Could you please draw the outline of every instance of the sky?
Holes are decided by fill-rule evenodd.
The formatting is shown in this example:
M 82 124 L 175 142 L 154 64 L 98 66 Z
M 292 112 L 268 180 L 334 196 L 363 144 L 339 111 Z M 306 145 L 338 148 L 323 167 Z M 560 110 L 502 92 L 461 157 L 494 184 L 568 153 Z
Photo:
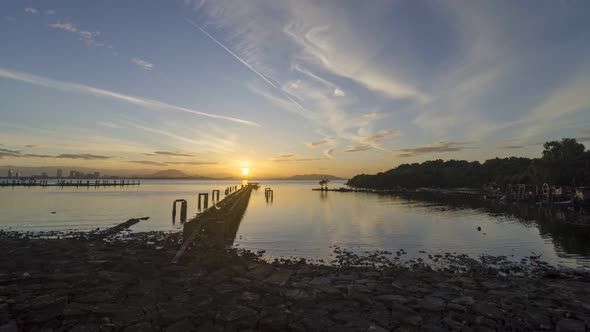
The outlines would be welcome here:
M 27 1 L 3 0 L 0 5 L 0 166 L 29 167 L 90 167 L 115 173 L 119 170 L 155 171 L 175 168 L 191 175 L 238 176 L 245 167 L 253 178 L 318 173 L 350 177 L 356 174 L 381 172 L 401 164 L 436 159 L 484 160 L 495 157 L 540 156 L 543 142 L 571 136 L 590 142 L 590 2 L 571 0 L 476 1 L 234 0 Z

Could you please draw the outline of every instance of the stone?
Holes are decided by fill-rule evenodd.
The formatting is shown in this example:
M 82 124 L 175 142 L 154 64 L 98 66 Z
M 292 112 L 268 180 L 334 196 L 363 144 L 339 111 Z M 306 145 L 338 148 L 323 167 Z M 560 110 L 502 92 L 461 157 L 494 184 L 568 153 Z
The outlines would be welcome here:
M 238 306 L 227 307 L 223 310 L 217 313 L 216 319 L 227 322 L 233 322 L 247 317 L 254 316 L 258 313 L 254 310 L 248 307 L 238 305 Z
M 453 303 L 465 306 L 469 306 L 475 304 L 475 300 L 470 296 L 464 296 L 455 299 L 451 301 Z
M 175 323 L 169 326 L 164 330 L 167 332 L 179 332 L 192 331 L 195 329 L 195 325 L 190 320 L 186 319 L 183 320 Z
M 0 325 L 0 332 L 18 332 L 18 327 L 16 321 L 12 320 L 2 325 Z
M 332 278 L 328 276 L 324 276 L 322 277 L 316 277 L 312 279 L 309 283 L 309 285 L 313 286 L 317 286 L 330 285 L 332 281 Z
M 438 297 L 432 296 L 428 296 L 417 302 L 417 306 L 422 309 L 429 311 L 435 312 L 439 312 L 443 310 L 444 309 L 446 305 L 444 300 Z
M 147 332 L 156 331 L 150 322 L 141 322 L 134 325 L 129 326 L 122 331 L 125 332 Z
M 493 304 L 489 303 L 477 303 L 471 307 L 476 314 L 495 320 L 501 320 L 504 315 L 504 313 L 497 307 Z
M 245 292 L 244 292 L 239 296 L 239 300 L 248 301 L 258 301 L 261 297 L 259 294 L 247 291 Z
M 556 327 L 556 331 L 561 332 L 582 332 L 586 331 L 584 322 L 578 320 L 570 319 L 562 319 L 557 322 Z
M 394 302 L 402 304 L 406 304 L 406 303 L 410 302 L 410 299 L 401 295 L 393 294 L 383 294 L 385 295 L 380 295 L 375 297 L 376 300 L 383 302 Z
M 264 280 L 265 282 L 273 284 L 280 286 L 282 286 L 286 285 L 289 280 L 292 273 L 290 270 L 284 269 L 282 270 L 276 271 Z
M 307 299 L 311 297 L 310 296 L 306 291 L 299 289 L 290 289 L 285 292 L 285 296 L 290 299 L 297 300 Z

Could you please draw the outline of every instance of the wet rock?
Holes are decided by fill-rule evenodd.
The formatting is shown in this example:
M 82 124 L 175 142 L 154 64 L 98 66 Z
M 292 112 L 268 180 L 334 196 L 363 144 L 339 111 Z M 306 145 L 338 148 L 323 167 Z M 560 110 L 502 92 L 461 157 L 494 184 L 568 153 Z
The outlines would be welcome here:
M 428 296 L 418 302 L 417 306 L 421 309 L 428 311 L 437 312 L 444 310 L 446 305 L 444 300 L 438 297 L 432 296 Z
M 274 269 L 272 265 L 266 264 L 261 264 L 247 273 L 247 277 L 248 277 L 252 279 L 261 280 L 267 277 L 272 273 Z
M 225 308 L 225 310 L 218 312 L 215 319 L 227 322 L 233 322 L 247 317 L 251 317 L 257 315 L 257 311 L 245 306 L 241 306 L 237 305 L 239 306 Z
M 175 323 L 171 325 L 164 330 L 167 332 L 179 332 L 192 331 L 195 329 L 195 325 L 190 320 L 186 319 L 183 320 Z
M 422 323 L 423 319 L 419 314 L 411 309 L 406 307 L 402 305 L 393 305 L 392 312 L 392 321 L 414 326 L 418 326 Z
M 469 296 L 464 296 L 455 299 L 451 301 L 452 303 L 461 305 L 466 306 L 470 306 L 476 303 L 473 297 Z
M 304 290 L 298 289 L 290 289 L 286 291 L 285 292 L 285 296 L 290 299 L 295 300 L 312 299 L 316 297 L 310 295 L 309 293 Z
M 329 276 L 324 276 L 320 277 L 317 277 L 312 279 L 309 283 L 310 286 L 317 286 L 330 285 L 332 282 L 332 278 Z
M 16 321 L 12 320 L 2 325 L 0 325 L 0 332 L 18 332 L 18 327 Z
M 245 292 L 244 292 L 239 296 L 239 300 L 246 301 L 258 301 L 261 297 L 259 294 L 247 291 Z
M 283 270 L 276 271 L 264 280 L 265 282 L 273 284 L 280 286 L 282 286 L 286 285 L 290 278 L 292 274 L 292 271 L 285 269 L 281 269 Z
M 374 298 L 376 299 L 376 300 L 384 302 L 393 302 L 401 304 L 405 304 L 411 301 L 411 300 L 406 297 L 400 295 L 394 294 L 387 294 L 383 295 L 380 295 Z
M 490 303 L 476 303 L 476 304 L 472 306 L 472 310 L 477 314 L 494 320 L 501 320 L 504 315 L 504 313 L 497 307 L 494 304 Z
M 582 332 L 586 331 L 584 322 L 578 320 L 570 319 L 562 319 L 557 322 L 556 327 L 556 331 L 563 332 Z
M 156 330 L 151 323 L 147 322 L 140 322 L 140 323 L 126 327 L 123 331 L 124 332 L 147 332 L 156 331 Z M 189 330 L 183 330 L 186 331 L 191 331 Z

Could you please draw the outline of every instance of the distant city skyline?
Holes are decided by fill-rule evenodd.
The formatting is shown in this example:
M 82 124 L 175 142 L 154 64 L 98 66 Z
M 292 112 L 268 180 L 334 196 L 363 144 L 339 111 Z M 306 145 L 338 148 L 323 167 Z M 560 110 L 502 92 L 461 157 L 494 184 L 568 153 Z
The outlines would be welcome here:
M 246 167 L 251 177 L 276 177 L 315 173 L 349 177 L 359 173 L 377 173 L 401 164 L 436 159 L 480 160 L 511 156 L 538 157 L 545 141 L 571 137 L 590 145 L 590 20 L 590 1 L 383 1 L 365 2 L 351 1 L 192 0 L 152 1 L 72 1 L 8 0 L 0 3 L 0 166 L 16 168 L 46 167 L 48 176 L 81 168 L 114 175 L 177 169 L 194 176 L 238 177 Z

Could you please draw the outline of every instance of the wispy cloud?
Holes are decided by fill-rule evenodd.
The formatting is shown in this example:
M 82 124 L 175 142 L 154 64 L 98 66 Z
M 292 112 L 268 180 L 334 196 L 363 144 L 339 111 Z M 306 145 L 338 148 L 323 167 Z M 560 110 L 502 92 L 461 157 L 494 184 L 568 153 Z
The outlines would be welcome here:
M 279 155 L 279 158 L 289 158 L 295 156 L 295 154 L 293 153 L 289 153 L 287 154 L 283 154 Z
M 359 152 L 368 150 L 372 148 L 370 145 L 350 145 L 343 151 L 346 152 Z
M 217 165 L 220 163 L 216 162 L 212 162 L 198 161 L 177 161 L 173 162 L 167 162 L 168 164 L 177 165 L 190 165 L 194 166 L 211 165 Z
M 92 95 L 116 100 L 148 108 L 154 110 L 167 110 L 178 111 L 206 117 L 234 122 L 251 126 L 259 126 L 257 123 L 250 121 L 232 117 L 196 111 L 191 109 L 170 104 L 155 100 L 138 97 L 84 85 L 51 79 L 27 73 L 0 68 L 0 77 L 15 80 L 49 88 L 70 92 Z
M 327 159 L 331 159 L 335 158 L 333 156 L 334 149 L 327 149 L 326 151 L 325 149 L 323 153 L 324 155 Z
M 291 158 L 289 159 L 271 159 L 272 162 L 303 162 L 316 161 L 323 160 L 320 158 Z
M 78 32 L 78 28 L 75 24 L 68 22 L 60 22 L 56 23 L 50 24 L 48 26 L 51 28 L 63 30 L 70 32 Z
M 42 146 L 39 144 L 30 144 L 25 146 L 28 148 L 36 148 Z
M 168 156 L 175 157 L 191 157 L 194 155 L 189 154 L 172 152 L 166 151 L 158 151 L 154 152 L 154 155 Z
M 114 158 L 111 156 L 107 156 L 91 154 L 86 153 L 72 154 L 47 155 L 43 154 L 24 154 L 18 150 L 0 149 L 0 158 L 4 157 L 21 158 L 33 158 L 56 159 L 67 159 L 90 160 L 101 160 Z
M 140 164 L 144 165 L 157 166 L 161 167 L 168 166 L 168 164 L 163 162 L 150 161 L 142 160 L 130 160 L 132 161 L 128 161 L 128 163 Z
M 499 146 L 498 149 L 508 150 L 517 149 L 525 148 L 527 146 L 521 145 L 506 145 L 502 146 Z
M 473 149 L 474 147 L 467 145 L 467 142 L 437 142 L 437 143 L 425 146 L 395 150 L 397 157 L 411 157 L 418 156 L 426 154 L 438 153 L 451 152 L 455 152 L 460 151 L 466 149 Z
M 24 10 L 26 13 L 32 14 L 34 15 L 39 14 L 39 10 L 35 8 L 31 7 L 25 7 Z
M 383 130 L 379 131 L 375 134 L 364 137 L 360 137 L 359 139 L 361 142 L 372 143 L 379 143 L 383 141 L 383 140 L 392 136 L 398 135 L 399 133 L 398 131 L 389 129 L 391 130 Z
M 42 13 L 45 13 L 43 14 L 49 16 L 57 14 L 56 13 L 56 11 L 52 9 L 47 9 L 49 10 L 46 10 Z
M 154 64 L 142 59 L 135 57 L 133 59 L 132 57 L 132 62 L 139 66 L 140 67 L 145 70 L 150 71 L 154 68 Z
M 313 148 L 330 143 L 332 141 L 328 139 L 325 139 L 323 140 L 312 142 L 305 143 L 305 145 L 311 148 Z

